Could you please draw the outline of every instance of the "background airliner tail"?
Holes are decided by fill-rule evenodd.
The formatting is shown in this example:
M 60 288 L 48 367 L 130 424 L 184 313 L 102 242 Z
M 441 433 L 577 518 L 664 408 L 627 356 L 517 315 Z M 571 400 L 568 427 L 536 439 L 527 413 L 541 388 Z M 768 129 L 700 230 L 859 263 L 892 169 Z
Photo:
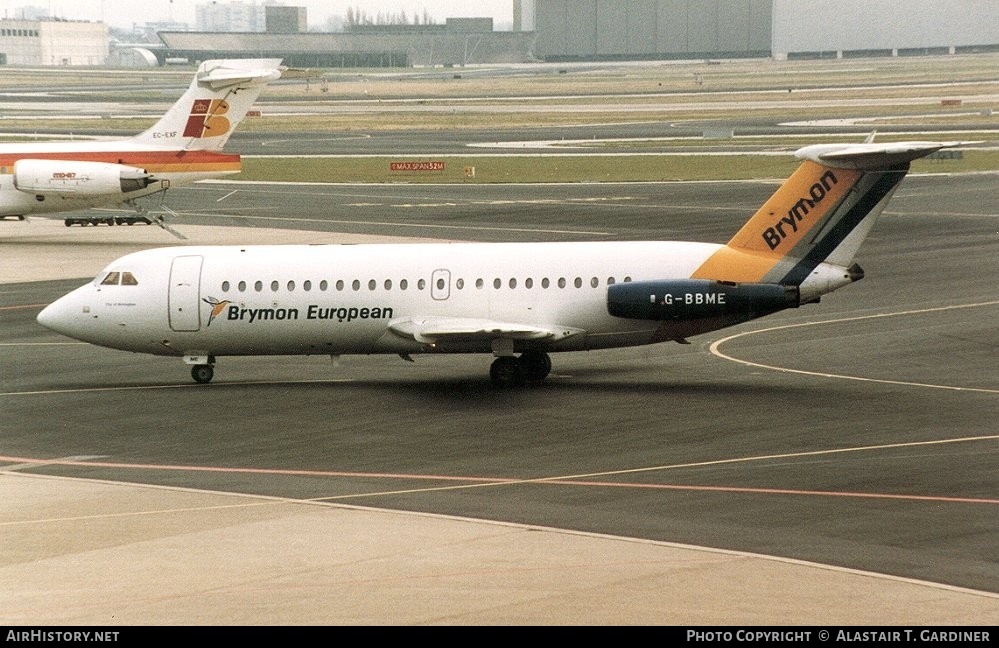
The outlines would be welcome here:
M 909 169 L 910 162 L 942 149 L 962 145 L 966 142 L 910 142 L 878 144 L 867 142 L 862 144 L 823 144 L 804 147 L 794 154 L 803 162 L 729 242 L 701 266 L 692 277 L 730 281 L 801 285 L 821 262 L 847 269 L 852 263 L 856 252 Z M 857 278 L 863 274 L 857 269 Z
M 134 137 L 132 141 L 144 146 L 182 150 L 221 150 L 237 125 L 245 116 L 265 85 L 281 76 L 281 59 L 229 59 L 204 61 L 199 67 L 187 91 L 153 127 Z

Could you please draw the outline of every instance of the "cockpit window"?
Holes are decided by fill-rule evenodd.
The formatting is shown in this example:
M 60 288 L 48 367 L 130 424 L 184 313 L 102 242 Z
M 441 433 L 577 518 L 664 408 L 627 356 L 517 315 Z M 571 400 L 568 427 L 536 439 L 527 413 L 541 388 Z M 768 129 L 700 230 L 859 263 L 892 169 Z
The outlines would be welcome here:
M 108 273 L 100 283 L 100 285 L 108 286 L 113 285 L 133 286 L 138 284 L 138 282 L 134 275 L 130 272 L 124 272 L 114 271 Z

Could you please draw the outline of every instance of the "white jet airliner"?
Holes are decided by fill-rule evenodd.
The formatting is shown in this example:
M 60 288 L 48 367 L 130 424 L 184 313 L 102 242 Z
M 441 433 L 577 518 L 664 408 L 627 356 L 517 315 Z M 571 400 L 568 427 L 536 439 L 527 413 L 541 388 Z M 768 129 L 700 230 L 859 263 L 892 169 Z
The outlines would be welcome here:
M 206 60 L 199 67 L 188 89 L 153 127 L 130 138 L 87 141 L 60 141 L 0 144 L 0 219 L 12 217 L 24 220 L 25 216 L 56 213 L 125 203 L 135 208 L 139 215 L 135 217 L 67 219 L 67 223 L 118 224 L 150 221 L 134 199 L 200 180 L 238 173 L 241 169 L 240 156 L 222 153 L 222 149 L 236 126 L 244 117 L 267 83 L 281 77 L 281 59 Z
M 321 355 L 392 353 L 408 360 L 416 353 L 492 353 L 492 381 L 502 387 L 543 381 L 550 372 L 552 352 L 590 350 L 677 341 L 811 302 L 864 276 L 853 256 L 914 160 L 962 142 L 875 143 L 806 146 L 795 153 L 803 163 L 727 244 L 668 242 L 491 243 L 165 247 L 133 253 L 111 263 L 95 279 L 46 307 L 37 317 L 42 325 L 73 338 L 114 349 L 184 358 L 196 383 L 211 381 L 217 357 L 228 355 Z

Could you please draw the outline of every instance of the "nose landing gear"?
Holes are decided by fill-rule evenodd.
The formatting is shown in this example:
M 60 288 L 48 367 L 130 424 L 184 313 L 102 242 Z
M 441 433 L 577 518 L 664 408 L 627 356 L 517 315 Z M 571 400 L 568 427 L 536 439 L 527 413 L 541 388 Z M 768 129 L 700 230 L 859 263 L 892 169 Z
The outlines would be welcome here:
M 212 379 L 215 371 L 211 365 L 196 365 L 192 367 L 191 374 L 195 382 L 202 384 L 209 383 Z
M 200 384 L 205 384 L 211 381 L 214 374 L 215 356 L 211 355 L 195 354 L 186 354 L 184 358 L 185 363 L 191 365 L 191 374 L 194 381 Z

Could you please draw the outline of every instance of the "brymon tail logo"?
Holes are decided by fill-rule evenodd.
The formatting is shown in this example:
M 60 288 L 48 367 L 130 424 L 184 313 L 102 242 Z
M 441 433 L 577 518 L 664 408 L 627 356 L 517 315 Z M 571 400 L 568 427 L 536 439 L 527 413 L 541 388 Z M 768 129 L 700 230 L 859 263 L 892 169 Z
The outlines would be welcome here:
M 222 99 L 196 99 L 193 104 L 184 132 L 184 136 L 197 138 L 216 137 L 226 134 L 231 129 L 231 123 L 225 115 L 229 109 L 229 104 Z
M 212 306 L 208 321 L 206 326 L 210 326 L 213 320 L 224 311 L 226 307 L 230 305 L 231 301 L 225 300 L 220 301 L 216 298 L 212 297 L 208 297 L 201 300 Z

